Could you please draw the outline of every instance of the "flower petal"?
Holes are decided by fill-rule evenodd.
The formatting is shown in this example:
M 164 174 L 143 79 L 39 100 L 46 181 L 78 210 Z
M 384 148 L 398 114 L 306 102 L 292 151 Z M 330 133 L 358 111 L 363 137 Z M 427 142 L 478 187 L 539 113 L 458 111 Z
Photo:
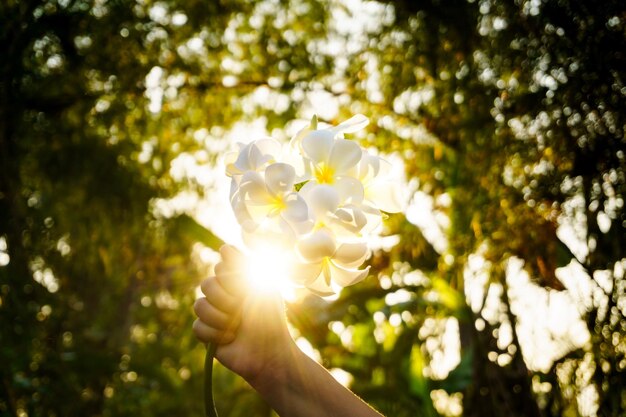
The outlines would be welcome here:
M 354 226 L 359 230 L 360 230 L 367 225 L 368 219 L 361 205 L 357 206 L 358 205 L 347 205 L 342 208 L 346 210 L 349 210 L 352 216 L 352 221 L 354 222 Z M 379 212 L 376 214 L 380 214 Z
M 254 146 L 264 158 L 269 157 L 275 159 L 281 155 L 282 149 L 282 144 L 273 138 L 269 137 L 263 137 L 265 138 L 258 139 L 251 143 L 254 145 Z
M 355 268 L 361 265 L 369 255 L 367 244 L 362 242 L 357 243 L 345 243 L 339 246 L 332 258 L 333 262 L 337 265 L 349 268 Z
M 334 169 L 336 173 L 343 173 L 354 167 L 360 160 L 362 156 L 362 149 L 356 142 L 344 139 L 336 139 L 328 157 L 328 165 Z
M 334 238 L 330 232 L 324 229 L 321 229 L 314 232 L 308 236 L 298 241 L 296 247 L 300 255 L 306 262 L 313 263 L 321 262 L 326 257 L 332 256 L 336 249 L 336 246 Z
M 246 259 L 245 255 L 238 249 L 234 246 L 229 244 L 225 244 L 220 247 L 219 251 L 224 264 L 223 266 L 230 270 L 241 271 L 241 266 L 245 264 Z
M 247 204 L 244 202 L 246 209 L 250 216 L 250 219 L 257 224 L 262 223 L 265 219 L 274 215 L 272 206 L 270 205 L 251 204 L 248 202 Z
M 302 141 L 309 133 L 313 131 L 313 130 L 310 124 L 300 130 L 292 137 L 290 141 L 289 146 L 292 151 L 302 152 Z
M 367 218 L 360 206 L 351 205 L 347 205 L 340 208 L 333 213 L 333 215 L 327 217 L 328 223 L 329 226 L 336 235 L 339 238 L 343 241 L 354 241 L 355 239 L 360 239 L 363 230 L 367 223 Z
M 328 130 L 316 130 L 309 133 L 302 141 L 302 148 L 306 157 L 317 163 L 327 161 L 330 155 L 334 142 L 334 133 Z
M 293 166 L 285 163 L 274 163 L 265 168 L 265 182 L 269 191 L 275 195 L 284 194 L 293 190 L 293 186 L 295 178 L 295 170 Z
M 231 203 L 234 215 L 239 224 L 243 227 L 246 222 L 251 221 L 251 217 L 247 210 L 246 206 L 240 199 L 234 199 Z
M 296 176 L 292 182 L 297 183 L 307 181 L 312 178 L 312 173 L 310 161 L 304 159 L 301 152 L 294 150 L 288 147 L 282 156 L 281 161 L 293 167 L 295 172 Z
M 374 204 L 380 210 L 391 213 L 397 213 L 402 211 L 404 205 L 402 201 L 400 186 L 397 182 L 389 180 L 384 180 L 372 182 L 366 190 L 366 198 Z
M 363 280 L 368 275 L 370 267 L 369 266 L 363 270 L 344 268 L 337 265 L 331 261 L 330 266 L 333 281 L 337 284 L 343 287 L 349 286 L 357 283 Z
M 362 129 L 369 124 L 369 119 L 365 116 L 361 114 L 357 114 L 331 129 L 336 133 L 353 133 L 357 131 Z
M 335 294 L 335 292 L 330 285 L 326 283 L 324 279 L 320 277 L 312 283 L 306 286 L 308 290 L 322 297 L 330 296 Z
M 232 201 L 238 193 L 239 191 L 240 176 L 238 175 L 231 178 L 231 180 L 229 194 L 231 202 L 232 204 Z
M 281 144 L 272 138 L 264 138 L 253 141 L 242 148 L 236 160 L 233 165 L 239 172 L 256 171 L 262 169 L 264 165 L 275 161 L 281 152 Z
M 226 168 L 226 175 L 230 177 L 235 175 L 243 173 L 235 166 L 235 162 L 236 162 L 239 155 L 238 151 L 227 152 L 224 157 L 223 161 Z
M 320 275 L 322 271 L 322 262 L 318 263 L 300 263 L 296 264 L 292 277 L 292 281 L 300 285 L 308 285 L 313 283 Z
M 363 150 L 363 154 L 361 159 L 359 163 L 356 168 L 357 173 L 354 176 L 366 184 L 374 179 L 379 173 L 381 166 L 381 164 L 385 163 L 389 164 L 388 162 L 376 155 L 370 155 L 367 151 Z
M 290 193 L 284 197 L 284 202 L 286 206 L 283 211 L 283 215 L 286 220 L 292 222 L 306 222 L 309 218 L 309 209 L 305 201 L 301 196 L 296 193 Z
M 243 200 L 248 204 L 262 205 L 270 203 L 272 198 L 269 194 L 263 177 L 257 171 L 247 171 L 242 177 L 239 187 L 239 192 L 241 195 Z
M 379 209 L 370 206 L 365 204 L 361 204 L 359 208 L 365 219 L 365 223 L 361 232 L 365 235 L 375 233 L 377 229 L 381 227 L 382 223 L 382 215 Z
M 360 204 L 364 198 L 365 192 L 363 185 L 360 181 L 352 177 L 342 177 L 335 180 L 334 186 L 338 192 L 340 200 L 340 204 Z
M 317 219 L 322 218 L 329 213 L 332 213 L 337 210 L 340 202 L 339 193 L 334 187 L 327 185 L 314 184 L 306 189 L 304 194 L 303 194 L 313 214 Z

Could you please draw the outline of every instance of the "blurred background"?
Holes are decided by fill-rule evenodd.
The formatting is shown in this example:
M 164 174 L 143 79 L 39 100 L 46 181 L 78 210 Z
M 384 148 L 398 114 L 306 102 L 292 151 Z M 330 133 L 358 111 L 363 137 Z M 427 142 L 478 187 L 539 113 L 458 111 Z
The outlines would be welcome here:
M 353 138 L 392 161 L 405 191 L 406 213 L 391 215 L 374 247 L 369 278 L 328 300 L 302 295 L 289 301 L 289 317 L 297 342 L 345 384 L 387 416 L 626 416 L 626 211 L 626 3 L 620 0 L 424 0 L 420 1 L 304 0 L 1 0 L 0 9 L 0 416 L 203 416 L 202 373 L 204 347 L 191 336 L 192 306 L 200 280 L 210 273 L 221 241 L 235 242 L 240 238 L 227 202 L 228 186 L 220 158 L 237 144 L 268 135 L 286 141 L 314 114 L 332 125 L 360 112 L 372 123 Z M 220 416 L 272 416 L 272 412 L 242 380 L 218 366 L 215 377 Z

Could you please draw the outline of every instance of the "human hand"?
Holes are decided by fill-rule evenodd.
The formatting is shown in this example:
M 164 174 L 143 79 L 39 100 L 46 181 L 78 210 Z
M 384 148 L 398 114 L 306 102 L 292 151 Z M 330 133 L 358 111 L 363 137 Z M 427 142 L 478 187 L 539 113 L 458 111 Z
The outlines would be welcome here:
M 194 305 L 194 310 L 198 318 L 192 326 L 197 338 L 206 343 L 211 342 L 217 344 L 216 357 L 222 364 L 252 383 L 256 382 L 269 372 L 280 372 L 291 358 L 296 348 L 287 328 L 283 302 L 278 292 L 270 293 L 252 293 L 245 281 L 244 275 L 246 259 L 243 254 L 231 246 L 225 245 L 220 250 L 222 261 L 215 266 L 215 277 L 210 277 L 202 282 L 201 289 L 205 297 L 198 299 Z
M 322 367 L 300 351 L 290 335 L 286 323 L 283 304 L 278 293 L 252 292 L 244 280 L 245 257 L 232 246 L 225 246 L 220 249 L 222 260 L 216 267 L 215 276 L 204 280 L 201 287 L 205 296 L 196 301 L 194 309 L 198 317 L 193 326 L 195 334 L 201 341 L 215 343 L 217 347 L 216 358 L 224 365 L 247 380 L 279 415 L 297 417 L 316 417 L 322 415 L 331 415 L 339 417 L 382 417 L 378 413 L 340 384 Z

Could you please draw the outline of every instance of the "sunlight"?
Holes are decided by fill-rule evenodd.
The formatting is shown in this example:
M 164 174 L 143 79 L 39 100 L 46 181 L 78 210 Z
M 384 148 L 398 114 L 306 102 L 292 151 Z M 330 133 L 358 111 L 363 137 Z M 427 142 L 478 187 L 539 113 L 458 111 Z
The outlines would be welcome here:
M 295 296 L 293 284 L 289 280 L 289 276 L 291 269 L 289 258 L 285 253 L 285 251 L 273 246 L 266 246 L 246 253 L 247 262 L 246 269 L 246 278 L 253 289 L 262 293 L 269 293 L 275 291 L 279 291 L 285 300 L 292 300 Z

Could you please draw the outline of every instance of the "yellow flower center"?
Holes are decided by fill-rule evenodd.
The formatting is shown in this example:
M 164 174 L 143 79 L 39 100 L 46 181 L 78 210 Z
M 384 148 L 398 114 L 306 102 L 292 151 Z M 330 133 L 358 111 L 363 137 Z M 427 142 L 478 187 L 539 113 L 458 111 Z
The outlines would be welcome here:
M 315 177 L 318 183 L 323 184 L 332 184 L 334 181 L 334 171 L 331 167 L 326 165 L 322 163 L 315 168 Z
M 281 196 L 277 196 L 272 198 L 272 200 L 270 204 L 273 212 L 278 213 L 282 212 L 287 207 L 286 203 L 282 197 Z

